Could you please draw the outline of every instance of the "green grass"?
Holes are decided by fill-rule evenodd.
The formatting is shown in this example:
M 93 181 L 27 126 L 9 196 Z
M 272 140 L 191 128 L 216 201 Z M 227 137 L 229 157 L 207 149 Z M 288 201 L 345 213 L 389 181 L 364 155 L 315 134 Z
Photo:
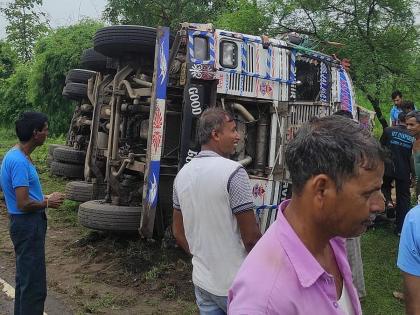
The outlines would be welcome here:
M 103 296 L 97 296 L 92 299 L 92 301 L 87 302 L 84 306 L 84 310 L 88 313 L 103 313 L 107 310 L 111 309 L 116 310 L 135 304 L 135 299 L 132 297 L 115 296 L 113 293 L 108 293 Z
M 363 315 L 404 315 L 404 305 L 392 296 L 392 291 L 401 291 L 402 287 L 402 278 L 399 270 L 396 265 L 399 238 L 393 234 L 393 228 L 390 224 L 386 224 L 377 228 L 370 230 L 362 236 L 362 255 L 367 295 L 362 303 Z

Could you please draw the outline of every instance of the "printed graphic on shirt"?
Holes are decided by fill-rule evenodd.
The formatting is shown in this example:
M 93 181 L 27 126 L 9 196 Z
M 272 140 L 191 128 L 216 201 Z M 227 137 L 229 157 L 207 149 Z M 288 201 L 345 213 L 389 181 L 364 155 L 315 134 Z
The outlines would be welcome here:
M 391 137 L 390 144 L 396 145 L 409 149 L 411 149 L 414 139 L 412 136 L 402 132 L 398 131 L 392 131 L 391 133 Z

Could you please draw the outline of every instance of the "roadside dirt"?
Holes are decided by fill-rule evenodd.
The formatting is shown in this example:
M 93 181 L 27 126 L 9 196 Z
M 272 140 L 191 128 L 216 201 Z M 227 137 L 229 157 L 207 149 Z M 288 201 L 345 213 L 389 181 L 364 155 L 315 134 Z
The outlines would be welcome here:
M 47 274 L 49 294 L 53 294 L 61 302 L 68 307 L 68 311 L 74 314 L 196 314 L 197 310 L 194 303 L 193 286 L 191 280 L 191 268 L 190 259 L 178 249 L 163 249 L 160 243 L 143 241 L 136 235 L 118 235 L 99 232 L 89 231 L 77 226 L 55 220 L 49 220 L 46 245 Z M 14 274 L 14 254 L 8 231 L 8 219 L 4 204 L 0 201 L 0 259 L 9 272 Z M 55 315 L 50 310 L 48 315 Z

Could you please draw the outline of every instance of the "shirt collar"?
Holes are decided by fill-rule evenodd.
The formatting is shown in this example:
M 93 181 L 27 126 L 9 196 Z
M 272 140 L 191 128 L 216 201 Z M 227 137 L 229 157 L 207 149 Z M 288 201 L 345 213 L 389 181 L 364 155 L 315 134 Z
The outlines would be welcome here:
M 294 268 L 300 283 L 304 287 L 311 287 L 322 275 L 326 274 L 326 272 L 306 247 L 284 216 L 283 212 L 291 200 L 285 200 L 280 204 L 277 219 L 279 227 L 278 232 L 278 236 L 287 256 L 289 257 L 290 261 Z M 335 255 L 338 249 L 339 250 L 334 242 L 330 240 L 330 244 Z M 338 265 L 340 258 L 336 257 Z
M 209 150 L 202 150 L 204 151 L 200 151 L 196 157 L 196 158 L 199 157 L 221 157 L 220 155 L 213 151 Z

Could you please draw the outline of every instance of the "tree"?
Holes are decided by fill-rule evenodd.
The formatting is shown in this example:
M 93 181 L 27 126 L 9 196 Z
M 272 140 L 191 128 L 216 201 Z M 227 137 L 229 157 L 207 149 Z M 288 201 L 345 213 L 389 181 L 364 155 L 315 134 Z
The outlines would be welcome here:
M 92 39 L 97 29 L 101 28 L 102 24 L 89 20 L 84 20 L 73 26 L 59 28 L 51 32 L 46 36 L 38 40 L 35 46 L 33 63 L 28 78 L 28 100 L 39 110 L 46 113 L 49 117 L 50 126 L 51 132 L 58 134 L 67 132 L 69 122 L 74 109 L 74 104 L 61 95 L 64 86 L 66 73 L 71 69 L 78 67 L 83 50 L 92 47 Z
M 12 49 L 9 43 L 8 43 L 4 41 L 0 41 L 0 80 L 5 79 L 11 76 L 13 73 L 15 69 L 17 62 L 17 56 Z
M 7 39 L 11 44 L 13 48 L 17 53 L 21 61 L 26 62 L 31 61 L 34 44 L 38 38 L 39 38 L 47 32 L 49 28 L 47 19 L 45 13 L 38 10 L 38 6 L 42 5 L 43 0 L 16 0 L 6 5 L 6 7 L 0 9 L 0 13 L 4 14 L 8 22 L 6 29 Z
M 5 79 L 0 80 L 0 116 L 3 117 L 2 121 L 2 125 L 6 127 L 10 127 L 10 124 L 14 122 L 18 117 L 19 113 L 23 111 L 33 109 L 33 104 L 27 99 L 28 81 L 27 75 L 28 71 L 27 66 L 23 64 L 18 65 L 13 74 L 9 77 Z
M 165 1 L 145 0 L 131 1 L 133 0 L 109 0 L 103 15 L 105 19 L 114 24 L 129 24 L 142 25 L 154 27 L 161 25 L 170 27 L 177 30 L 180 22 L 185 22 L 210 23 L 220 14 L 233 9 L 238 0 L 216 0 L 212 1 L 198 0 L 169 0 Z
M 269 28 L 271 21 L 270 15 L 267 10 L 264 4 L 260 4 L 255 0 L 239 0 L 231 10 L 223 12 L 215 18 L 215 23 L 216 27 L 247 34 L 265 34 Z
M 414 86 L 418 86 L 420 71 L 418 63 L 418 40 L 418 31 L 415 27 L 411 1 L 403 0 L 273 0 L 268 2 L 271 7 L 273 22 L 270 32 L 274 34 L 285 32 L 294 31 L 306 34 L 315 39 L 313 45 L 329 41 L 341 42 L 345 45 L 340 49 L 330 46 L 323 49 L 328 53 L 335 53 L 342 57 L 351 59 L 351 73 L 355 86 L 362 91 L 373 107 L 383 127 L 387 126 L 386 119 L 383 117 L 380 104 L 384 102 L 390 103 L 390 95 L 392 90 L 398 88 L 404 91 L 409 98 L 417 97 Z

